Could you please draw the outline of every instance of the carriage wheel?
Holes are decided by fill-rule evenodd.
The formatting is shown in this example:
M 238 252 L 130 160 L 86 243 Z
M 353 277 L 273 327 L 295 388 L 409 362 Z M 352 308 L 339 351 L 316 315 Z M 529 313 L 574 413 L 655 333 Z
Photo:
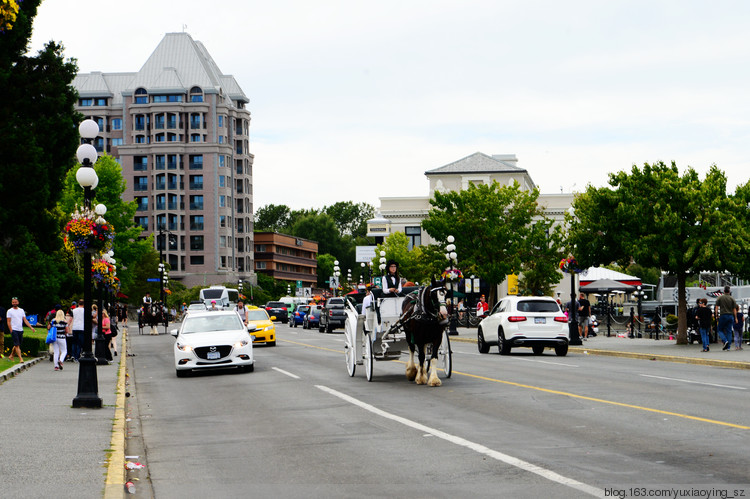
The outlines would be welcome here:
M 355 347 L 353 339 L 353 331 L 352 333 L 348 320 L 347 322 L 345 334 L 345 354 L 347 370 L 350 377 L 354 376 L 356 367 L 355 351 Z
M 438 357 L 441 361 L 443 370 L 445 371 L 446 378 L 450 378 L 452 373 L 452 351 L 450 346 L 450 342 L 447 329 L 443 332 L 443 339 L 439 348 Z
M 364 358 L 365 370 L 366 378 L 368 382 L 372 380 L 373 368 L 373 358 L 372 343 L 372 339 L 369 334 L 363 334 L 364 342 Z

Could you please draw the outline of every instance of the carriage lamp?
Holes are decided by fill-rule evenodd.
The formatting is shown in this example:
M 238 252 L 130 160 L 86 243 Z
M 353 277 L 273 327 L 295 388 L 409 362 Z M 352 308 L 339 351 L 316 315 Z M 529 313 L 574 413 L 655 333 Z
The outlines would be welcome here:
M 83 349 L 79 361 L 78 392 L 72 403 L 72 408 L 102 408 L 102 400 L 98 394 L 98 383 L 96 367 L 97 361 L 92 350 L 92 301 L 91 288 L 92 284 L 91 263 L 91 252 L 85 251 L 82 257 L 82 263 L 84 271 L 84 333 Z M 97 151 L 91 142 L 99 134 L 99 126 L 94 120 L 88 119 L 82 122 L 79 127 L 79 133 L 83 141 L 76 151 L 76 156 L 81 165 L 76 174 L 76 180 L 84 190 L 84 207 L 90 210 L 93 191 L 98 184 L 98 177 L 93 167 L 98 157 Z
M 458 283 L 449 282 L 452 293 L 451 300 L 451 310 L 448 334 L 451 335 L 458 335 L 457 326 L 457 298 L 456 293 L 458 290 Z M 451 274 L 453 274 L 457 258 L 456 247 L 454 243 L 455 239 L 452 235 L 447 236 L 446 255 L 446 259 L 448 259 L 450 263 Z

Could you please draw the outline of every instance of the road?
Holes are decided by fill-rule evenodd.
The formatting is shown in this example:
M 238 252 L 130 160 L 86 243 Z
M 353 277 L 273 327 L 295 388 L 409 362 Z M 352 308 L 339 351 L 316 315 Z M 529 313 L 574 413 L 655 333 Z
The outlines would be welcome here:
M 642 495 L 640 488 L 682 491 L 714 489 L 741 490 L 749 497 L 750 379 L 745 372 L 702 366 L 591 356 L 579 353 L 557 358 L 551 350 L 538 357 L 519 349 L 510 356 L 478 355 L 475 344 L 453 342 L 453 375 L 439 387 L 418 386 L 405 380 L 403 361 L 376 362 L 372 383 L 365 380 L 362 365 L 351 379 L 345 369 L 342 334 L 327 334 L 277 324 L 278 346 L 257 348 L 255 373 L 209 373 L 178 380 L 173 369 L 172 336 L 130 336 L 132 437 L 127 453 L 137 452 L 146 466 L 138 493 L 158 497 L 310 497 L 606 497 L 622 490 L 627 498 Z

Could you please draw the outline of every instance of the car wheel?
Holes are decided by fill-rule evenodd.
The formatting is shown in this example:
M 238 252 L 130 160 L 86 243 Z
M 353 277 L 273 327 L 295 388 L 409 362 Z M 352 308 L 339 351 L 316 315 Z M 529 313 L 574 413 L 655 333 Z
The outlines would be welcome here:
M 176 376 L 179 378 L 184 378 L 188 376 L 189 372 L 190 371 L 182 370 L 176 370 Z
M 544 351 L 544 346 L 542 345 L 533 345 L 532 348 L 534 355 L 542 355 Z
M 477 344 L 479 353 L 485 354 L 489 352 L 490 348 L 490 346 L 485 342 L 483 332 L 481 328 L 479 328 L 478 331 L 477 340 Z
M 250 364 L 243 367 L 243 372 L 248 373 L 250 373 L 254 371 L 254 364 Z
M 499 332 L 498 338 L 498 342 L 499 354 L 502 355 L 509 355 L 511 351 L 511 346 L 509 342 L 505 340 L 503 334 Z
M 559 345 L 555 346 L 555 352 L 557 356 L 566 356 L 566 355 L 568 351 L 568 345 L 567 343 L 563 345 Z

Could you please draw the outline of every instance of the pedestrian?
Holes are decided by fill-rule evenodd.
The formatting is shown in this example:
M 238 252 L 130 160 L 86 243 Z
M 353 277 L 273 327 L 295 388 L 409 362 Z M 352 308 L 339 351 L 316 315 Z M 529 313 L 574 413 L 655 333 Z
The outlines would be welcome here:
M 731 295 L 731 290 L 730 286 L 724 286 L 724 294 L 718 297 L 715 304 L 715 308 L 719 314 L 718 324 L 717 329 L 720 337 L 724 344 L 722 350 L 729 350 L 733 339 L 733 324 L 737 321 L 736 310 L 736 303 L 734 299 Z
M 110 317 L 110 335 L 108 347 L 112 352 L 114 356 L 117 356 L 117 345 L 116 338 L 119 333 L 118 324 L 119 322 L 117 306 L 116 304 L 114 312 Z
M 477 302 L 476 313 L 477 318 L 485 317 L 488 313 L 489 309 L 489 305 L 486 301 L 485 295 L 481 295 L 478 304 Z
M 73 347 L 73 331 L 72 327 L 73 323 L 73 312 L 70 308 L 66 314 L 66 321 L 67 325 L 65 333 L 66 349 L 67 354 L 64 361 L 72 361 L 73 359 L 72 353 Z
M 733 324 L 734 340 L 734 350 L 742 350 L 742 336 L 744 321 L 744 316 L 740 310 L 739 304 L 735 306 L 736 316 L 737 321 Z
M 70 327 L 65 314 L 61 308 L 58 308 L 54 317 L 48 324 L 48 331 L 53 325 L 56 329 L 56 340 L 53 344 L 53 352 L 54 350 L 53 362 L 55 371 L 63 370 L 63 363 L 67 355 L 67 332 Z
M 387 272 L 383 280 L 383 293 L 387 295 L 398 295 L 402 292 L 401 277 L 398 272 L 399 266 L 395 260 L 389 260 L 386 268 Z
M 102 310 L 102 319 L 101 330 L 104 335 L 106 344 L 107 346 L 105 356 L 106 360 L 110 362 L 113 360 L 111 349 L 112 336 L 111 325 L 111 321 L 107 310 L 104 307 Z
M 578 303 L 578 314 L 579 334 L 584 340 L 588 340 L 591 311 L 591 306 L 589 300 L 586 299 L 586 294 L 580 291 Z
M 12 297 L 12 308 L 7 311 L 7 325 L 11 332 L 13 346 L 8 360 L 13 360 L 14 354 L 17 355 L 20 363 L 24 363 L 21 352 L 21 348 L 23 337 L 23 325 L 26 324 L 35 333 L 35 328 L 31 325 L 26 317 L 25 311 L 19 307 L 19 301 L 17 297 Z
M 695 312 L 694 320 L 697 322 L 703 346 L 703 352 L 708 352 L 709 348 L 710 338 L 709 334 L 711 326 L 712 314 L 710 309 L 707 305 L 707 299 L 703 298 L 698 300 L 699 305 Z
M 216 300 L 211 300 L 211 307 L 207 310 L 210 311 L 217 311 L 221 310 L 217 307 L 217 303 Z
M 84 299 L 79 299 L 78 306 L 72 309 L 73 320 L 71 328 L 73 336 L 72 345 L 72 355 L 74 363 L 79 361 L 84 345 L 84 324 L 85 322 L 84 317 L 85 313 L 84 304 Z
M 628 336 L 630 338 L 634 338 L 635 336 L 636 325 L 635 312 L 633 307 L 631 307 L 630 312 L 630 330 Z
M 459 299 L 458 304 L 458 317 L 459 321 L 463 321 L 464 316 L 465 312 L 465 304 L 463 299 Z
M 237 304 L 236 309 L 245 326 L 249 325 L 248 324 L 248 317 L 247 310 L 243 302 L 244 301 L 239 300 Z

